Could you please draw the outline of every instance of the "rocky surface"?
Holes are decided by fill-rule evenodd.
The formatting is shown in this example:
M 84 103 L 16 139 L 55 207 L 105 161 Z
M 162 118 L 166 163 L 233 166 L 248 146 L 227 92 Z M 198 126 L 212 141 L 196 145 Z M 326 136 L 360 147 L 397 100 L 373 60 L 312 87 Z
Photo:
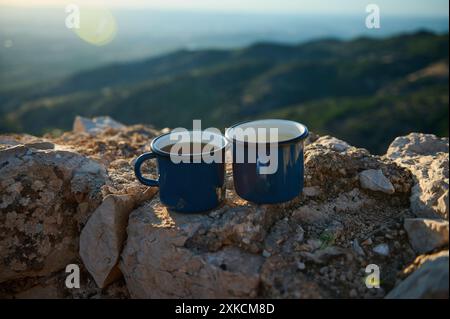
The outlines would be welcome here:
M 443 218 L 448 220 L 449 214 L 449 138 L 439 138 L 433 135 L 427 134 L 411 133 L 410 135 L 396 138 L 390 146 L 385 156 L 390 158 L 403 167 L 407 168 L 414 175 L 415 184 L 411 192 L 411 209 L 415 215 L 426 218 Z
M 101 186 L 105 184 L 106 176 L 106 169 L 100 164 L 76 153 L 51 148 L 42 150 L 30 144 L 13 146 L 0 151 L 0 213 L 0 282 L 27 277 L 47 275 L 64 267 L 77 256 L 79 232 L 91 212 L 101 201 Z
M 442 220 L 434 220 L 419 218 L 412 219 L 405 219 L 404 223 L 404 227 L 408 235 L 412 247 L 417 253 L 424 254 L 447 245 L 448 247 L 449 239 L 449 225 L 448 221 Z
M 259 281 L 259 268 L 263 261 L 261 256 L 249 253 L 236 247 L 230 247 L 213 252 L 195 252 L 184 247 L 187 241 L 198 229 L 203 221 L 202 216 L 193 216 L 170 213 L 170 216 L 157 198 L 131 214 L 127 231 L 129 235 L 120 266 L 124 274 L 131 296 L 139 298 L 168 298 L 191 297 L 208 298 L 243 297 L 256 297 Z
M 1 178 L 0 199 L 3 233 L 0 237 L 2 256 L 27 256 L 24 270 L 16 270 L 8 258 L 3 259 L 0 268 L 7 277 L 0 285 L 0 298 L 161 298 L 269 297 L 278 298 L 375 298 L 442 297 L 448 286 L 448 228 L 410 226 L 419 217 L 448 218 L 448 169 L 443 168 L 448 158 L 448 140 L 427 135 L 415 134 L 395 139 L 385 156 L 377 156 L 330 136 L 318 137 L 311 134 L 305 149 L 305 188 L 302 195 L 290 202 L 279 205 L 255 205 L 240 198 L 234 193 L 231 168 L 227 166 L 226 201 L 219 207 L 203 214 L 184 215 L 168 211 L 160 202 L 156 190 L 137 184 L 131 166 L 135 157 L 148 150 L 151 139 L 161 133 L 147 126 L 96 126 L 93 134 L 89 127 L 77 125 L 74 132 L 68 132 L 57 138 L 49 136 L 40 138 L 24 135 L 0 136 L 0 158 L 14 158 L 23 151 L 29 163 L 39 163 L 38 169 L 20 162 L 10 162 L 3 167 L 0 160 L 0 170 L 8 169 L 9 179 Z M 38 254 L 41 264 L 26 263 L 34 258 L 33 252 L 47 246 L 44 238 L 48 235 L 52 245 L 70 245 L 70 258 L 61 258 L 56 266 L 49 254 Z M 62 214 L 67 228 L 59 227 L 57 234 L 35 233 L 41 217 L 33 209 L 47 207 L 44 215 L 52 221 Z M 81 289 L 65 288 L 65 265 L 70 262 L 81 267 Z M 366 266 L 376 264 L 381 271 L 381 288 L 368 289 L 365 284 Z M 414 238 L 425 238 L 422 242 L 433 243 L 420 250 Z M 30 181 L 40 180 L 46 186 L 35 191 Z M 58 167 L 58 154 L 73 159 Z M 150 173 L 157 173 L 153 161 L 143 167 Z M 447 286 L 427 284 L 441 281 L 447 275 Z M 53 185 L 51 171 L 63 182 Z M 84 162 L 99 170 L 83 170 Z M 22 234 L 21 220 L 26 220 L 23 227 L 28 233 Z M 418 287 L 414 293 L 406 294 L 413 286 Z M 441 257 L 447 255 L 447 269 Z M 17 179 L 25 187 L 16 188 Z M 39 195 L 39 191 L 48 193 L 47 197 Z M 55 173 L 66 168 L 65 174 Z M 50 204 L 42 201 L 51 197 Z
M 48 276 L 27 278 L 6 283 L 0 284 L 0 299 L 6 298 L 23 299 L 60 299 L 64 298 L 69 299 L 125 299 L 130 297 L 124 281 L 120 279 L 103 289 L 99 288 L 88 272 L 83 266 L 81 260 L 75 260 L 74 263 L 80 265 L 81 278 L 80 283 L 80 289 L 69 289 L 65 287 L 65 282 L 67 274 L 64 269 L 54 273 Z
M 424 258 L 416 271 L 401 283 L 385 297 L 389 299 L 417 299 L 422 298 L 426 299 L 437 298 L 445 299 L 449 297 L 449 255 L 448 250 Z
M 370 155 L 367 151 L 351 147 L 336 150 L 336 140 L 323 137 L 307 146 L 305 154 L 306 176 L 306 187 L 316 190 L 285 204 L 258 206 L 241 199 L 234 193 L 230 168 L 227 173 L 227 199 L 223 206 L 206 214 L 182 215 L 170 212 L 156 198 L 131 214 L 128 227 L 128 237 L 120 265 L 131 295 L 138 298 L 165 297 L 189 298 L 196 297 L 286 297 L 291 298 L 326 297 L 345 297 L 356 290 L 356 296 L 380 296 L 384 293 L 380 290 L 373 295 L 364 285 L 361 276 L 367 264 L 376 262 L 395 274 L 396 268 L 414 255 L 410 248 L 405 247 L 404 234 L 398 234 L 402 219 L 409 214 L 409 191 L 413 182 L 410 173 L 393 162 Z M 395 187 L 396 194 L 389 195 L 359 188 L 359 173 L 368 169 L 382 169 Z M 372 251 L 371 246 L 375 247 L 381 242 L 386 245 L 391 244 L 394 253 L 388 258 Z M 363 251 L 367 258 L 362 258 L 353 251 L 351 243 L 356 240 L 366 242 Z M 367 243 L 368 238 L 375 240 L 371 245 Z
M 137 206 L 144 201 L 153 197 L 157 189 L 149 189 L 139 195 L 117 195 L 111 194 L 106 196 L 102 203 L 92 215 L 82 231 L 80 238 L 80 256 L 85 266 L 96 282 L 99 287 L 103 288 L 120 277 L 121 274 L 117 266 L 124 242 L 127 238 L 126 229 L 128 222 L 129 213 Z
M 159 133 L 150 127 L 139 125 L 120 129 L 106 128 L 94 135 L 87 132 L 67 132 L 59 137 L 46 136 L 41 138 L 25 135 L 0 135 L 0 228 L 2 232 L 0 236 L 0 296 L 11 297 L 24 292 L 24 296 L 38 295 L 51 291 L 61 297 L 77 298 L 83 296 L 92 296 L 104 298 L 128 296 L 128 292 L 106 294 L 99 289 L 84 267 L 79 255 L 79 240 L 82 230 L 92 214 L 109 196 L 129 196 L 136 205 L 144 199 L 141 194 L 154 194 L 135 180 L 130 162 L 139 154 L 149 150 L 149 141 Z M 68 263 L 75 263 L 82 267 L 85 284 L 84 289 L 67 289 L 64 284 L 65 268 Z M 115 230 L 113 223 L 119 219 L 110 218 L 106 229 Z M 119 248 L 123 244 L 124 236 L 118 242 Z M 148 165 L 147 168 L 154 171 L 154 166 Z M 115 254 L 111 251 L 105 253 L 112 256 Z M 93 218 L 91 224 L 96 224 Z M 122 231 L 119 229 L 116 236 Z

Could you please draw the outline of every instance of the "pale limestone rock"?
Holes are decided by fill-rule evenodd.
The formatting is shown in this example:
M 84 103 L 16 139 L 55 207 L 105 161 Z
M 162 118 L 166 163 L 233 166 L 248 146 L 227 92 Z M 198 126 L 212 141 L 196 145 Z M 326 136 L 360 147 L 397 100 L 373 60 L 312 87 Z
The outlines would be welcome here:
M 150 188 L 145 192 L 140 194 L 130 195 L 110 195 L 106 196 L 102 203 L 92 215 L 82 231 L 80 237 L 80 256 L 86 268 L 92 276 L 100 289 L 105 287 L 120 277 L 121 273 L 117 265 L 126 237 L 126 229 L 129 215 L 134 208 L 144 201 L 153 197 L 156 192 L 156 188 Z
M 406 136 L 396 138 L 389 147 L 385 157 L 392 159 L 400 165 L 410 170 L 415 180 L 415 186 L 412 188 L 410 201 L 412 210 L 418 217 L 431 218 L 443 218 L 448 220 L 449 212 L 449 201 L 448 197 L 449 187 L 449 138 L 439 138 L 430 134 L 412 133 Z
M 86 133 L 94 135 L 98 134 L 107 129 L 114 129 L 118 130 L 126 128 L 125 126 L 108 116 L 95 117 L 91 119 L 82 117 L 78 115 L 75 119 L 73 126 L 73 131 L 79 133 Z
M 77 257 L 79 232 L 81 225 L 86 222 L 89 215 L 99 204 L 101 200 L 100 188 L 106 181 L 106 171 L 103 166 L 79 154 L 65 151 L 44 150 L 18 145 L 0 151 L 0 257 L 0 282 L 19 278 L 41 276 L 46 275 L 63 268 Z
M 434 155 L 440 153 L 448 153 L 449 149 L 449 138 L 440 138 L 432 134 L 412 133 L 406 136 L 397 137 L 391 144 L 388 149 L 386 155 L 390 158 L 395 160 L 398 159 L 408 160 L 408 158 L 419 156 L 423 156 Z
M 348 150 L 351 146 L 346 142 L 330 136 L 323 136 L 319 138 L 315 141 L 315 142 L 335 151 L 340 152 L 344 152 Z
M 233 297 L 256 296 L 256 290 L 258 283 L 257 270 L 262 262 L 261 257 L 245 253 L 237 249 L 216 253 L 196 254 L 185 247 L 188 237 L 201 226 L 202 220 L 201 216 L 186 216 L 173 213 L 169 215 L 163 206 L 155 201 L 132 213 L 129 223 L 127 244 L 123 252 L 120 267 L 125 277 L 130 294 L 136 298 L 168 298 L 172 297 L 185 298 L 202 297 L 206 298 L 219 297 Z
M 417 253 L 422 254 L 430 252 L 435 249 L 439 248 L 449 243 L 449 225 L 448 221 L 442 220 L 435 220 L 419 218 L 413 219 L 405 219 L 404 223 L 404 227 L 408 235 L 412 247 Z
M 389 179 L 385 177 L 381 169 L 374 170 L 373 169 L 362 171 L 359 175 L 359 179 L 362 187 L 369 190 L 382 192 L 387 194 L 391 194 L 395 193 L 395 189 Z

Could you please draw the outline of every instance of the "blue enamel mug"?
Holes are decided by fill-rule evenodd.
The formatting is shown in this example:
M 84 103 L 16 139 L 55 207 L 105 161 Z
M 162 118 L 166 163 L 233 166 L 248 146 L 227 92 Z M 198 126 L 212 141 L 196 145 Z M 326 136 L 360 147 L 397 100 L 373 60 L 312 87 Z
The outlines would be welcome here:
M 227 129 L 225 136 L 232 143 L 233 175 L 235 191 L 240 197 L 254 203 L 261 204 L 273 204 L 285 202 L 294 199 L 302 192 L 304 181 L 304 141 L 309 134 L 307 127 L 302 124 L 289 120 L 269 119 L 239 123 Z M 252 135 L 253 131 L 257 135 Z
M 159 194 L 161 202 L 171 210 L 184 213 L 196 213 L 210 210 L 218 206 L 225 197 L 224 177 L 225 173 L 225 153 L 228 142 L 221 134 L 209 133 L 205 136 L 199 136 L 195 130 L 177 134 L 178 137 L 173 138 L 173 132 L 162 135 L 154 139 L 151 144 L 151 152 L 143 154 L 137 158 L 134 167 L 136 177 L 143 185 L 159 187 Z M 155 180 L 142 176 L 141 167 L 144 162 L 156 158 L 159 179 Z M 186 144 L 183 140 L 206 145 L 204 149 L 190 150 L 181 152 L 175 146 Z

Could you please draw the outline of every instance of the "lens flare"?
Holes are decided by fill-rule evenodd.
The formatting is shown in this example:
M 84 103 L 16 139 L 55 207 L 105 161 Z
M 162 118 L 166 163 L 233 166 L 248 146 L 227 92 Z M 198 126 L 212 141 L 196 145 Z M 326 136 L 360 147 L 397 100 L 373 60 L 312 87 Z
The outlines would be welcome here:
M 115 37 L 117 33 L 117 25 L 116 20 L 112 13 L 108 9 L 100 7 L 80 7 L 80 21 L 79 28 L 73 28 L 74 32 L 83 40 L 91 44 L 98 46 L 102 46 L 111 42 Z

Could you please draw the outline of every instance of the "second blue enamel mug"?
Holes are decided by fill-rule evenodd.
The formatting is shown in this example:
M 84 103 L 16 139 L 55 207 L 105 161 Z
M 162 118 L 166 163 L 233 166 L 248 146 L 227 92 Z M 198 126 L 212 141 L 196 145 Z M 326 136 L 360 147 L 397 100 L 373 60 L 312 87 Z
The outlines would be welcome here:
M 232 143 L 233 159 L 233 175 L 235 191 L 242 198 L 257 204 L 272 204 L 285 202 L 294 199 L 302 192 L 304 181 L 304 141 L 308 135 L 308 129 L 302 124 L 290 120 L 270 119 L 245 122 L 237 124 L 226 130 L 225 136 Z M 272 132 L 271 129 L 276 132 L 276 136 L 271 140 L 269 135 L 250 136 L 252 132 Z M 237 132 L 244 132 L 243 136 Z M 268 170 L 269 165 L 273 167 Z

